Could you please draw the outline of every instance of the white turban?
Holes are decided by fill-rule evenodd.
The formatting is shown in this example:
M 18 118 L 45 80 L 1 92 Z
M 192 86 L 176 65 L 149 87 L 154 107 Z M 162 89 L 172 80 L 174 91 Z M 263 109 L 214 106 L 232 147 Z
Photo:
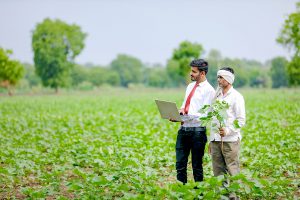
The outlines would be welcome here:
M 235 76 L 230 72 L 226 70 L 220 70 L 217 72 L 217 76 L 222 76 L 228 83 L 233 84 Z M 219 97 L 222 92 L 222 88 L 218 86 L 216 90 L 215 97 L 214 95 L 214 100 L 215 100 Z
M 233 84 L 235 76 L 230 72 L 226 70 L 220 70 L 217 72 L 217 76 L 222 76 L 228 83 Z

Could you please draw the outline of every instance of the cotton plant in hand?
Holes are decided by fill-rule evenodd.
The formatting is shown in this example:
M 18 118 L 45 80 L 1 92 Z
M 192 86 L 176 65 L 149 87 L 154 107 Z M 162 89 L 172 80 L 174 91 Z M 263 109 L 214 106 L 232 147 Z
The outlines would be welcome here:
M 225 121 L 227 117 L 227 115 L 226 111 L 229 107 L 229 104 L 225 101 L 216 100 L 215 102 L 210 105 L 205 105 L 200 109 L 200 113 L 206 113 L 207 111 L 207 116 L 205 117 L 200 117 L 201 122 L 203 126 L 206 126 L 213 121 L 213 122 L 212 127 L 216 127 L 220 128 L 225 127 Z M 237 120 L 234 120 L 234 128 L 240 128 L 240 127 Z M 215 120 L 214 122 L 213 120 L 214 118 L 217 119 L 217 124 Z
M 225 121 L 227 117 L 227 115 L 226 110 L 229 109 L 229 104 L 225 101 L 216 100 L 215 102 L 210 105 L 206 105 L 204 106 L 200 109 L 200 113 L 206 113 L 207 111 L 207 116 L 205 117 L 200 117 L 201 122 L 203 126 L 207 126 L 210 123 L 212 123 L 212 128 L 216 128 L 221 129 L 219 128 L 225 127 Z M 238 120 L 234 120 L 233 124 L 234 128 L 240 128 L 239 123 L 238 125 Z M 223 150 L 223 139 L 221 136 L 222 148 L 222 152 Z M 218 120 L 213 120 L 216 119 Z

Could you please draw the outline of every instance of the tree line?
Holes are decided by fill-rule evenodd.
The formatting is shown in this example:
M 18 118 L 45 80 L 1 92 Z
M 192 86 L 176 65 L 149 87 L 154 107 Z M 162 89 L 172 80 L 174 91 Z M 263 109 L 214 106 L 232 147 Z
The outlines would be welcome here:
M 180 87 L 186 85 L 189 80 L 188 69 L 189 71 L 188 58 L 186 64 L 182 64 L 182 70 L 177 60 L 169 59 L 166 66 L 159 64 L 144 64 L 137 58 L 124 54 L 120 54 L 111 62 L 109 66 L 102 66 L 90 64 L 80 65 L 75 63 L 70 72 L 69 76 L 62 80 L 65 88 L 66 87 L 82 90 L 87 90 L 102 86 L 130 87 L 138 85 L 142 85 L 148 87 L 158 87 L 162 88 L 169 87 Z M 235 69 L 237 76 L 234 85 L 236 87 L 279 88 L 280 87 L 288 87 L 288 77 L 285 71 L 288 64 L 287 58 L 281 57 L 277 57 L 263 64 L 255 60 L 237 59 L 223 58 L 218 50 L 211 50 L 206 57 L 209 63 L 209 71 L 207 75 L 208 80 L 215 86 L 217 82 L 216 74 L 218 69 L 223 66 L 231 66 Z M 25 71 L 22 82 L 23 87 L 31 88 L 43 84 L 42 80 L 36 72 L 36 68 L 30 64 L 23 64 Z M 186 41 L 180 44 L 196 45 Z
M 84 48 L 84 42 L 87 34 L 83 32 L 79 26 L 75 24 L 70 25 L 58 19 L 56 20 L 46 19 L 35 27 L 32 36 L 32 49 L 34 53 L 34 65 L 17 61 L 10 58 L 12 51 L 0 47 L 0 87 L 6 88 L 10 94 L 15 86 L 32 88 L 40 85 L 57 90 L 64 87 L 87 90 L 104 85 L 127 87 L 137 85 L 141 85 L 149 87 L 179 87 L 185 85 L 189 79 L 189 62 L 193 59 L 203 57 L 207 59 L 209 63 L 209 72 L 207 78 L 215 86 L 217 82 L 216 77 L 217 70 L 221 67 L 228 66 L 232 67 L 236 72 L 237 76 L 234 87 L 270 87 L 274 88 L 295 86 L 299 86 L 300 80 L 300 3 L 297 3 L 297 12 L 291 13 L 285 21 L 277 40 L 277 42 L 288 48 L 292 52 L 293 56 L 290 61 L 283 57 L 276 57 L 264 63 L 255 60 L 239 59 L 234 59 L 223 57 L 219 51 L 214 49 L 204 56 L 204 49 L 201 44 L 188 41 L 181 42 L 177 48 L 170 52 L 170 57 L 167 61 L 166 66 L 159 64 L 148 64 L 142 63 L 139 59 L 129 55 L 120 54 L 107 66 L 100 66 L 89 64 L 82 65 L 75 63 L 75 59 L 81 52 Z

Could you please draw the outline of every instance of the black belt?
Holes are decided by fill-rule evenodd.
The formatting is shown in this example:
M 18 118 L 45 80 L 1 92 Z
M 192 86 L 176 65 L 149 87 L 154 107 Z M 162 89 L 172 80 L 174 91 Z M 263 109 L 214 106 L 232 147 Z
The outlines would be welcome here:
M 180 127 L 180 130 L 185 131 L 191 131 L 195 132 L 200 131 L 205 131 L 206 129 L 206 127 Z

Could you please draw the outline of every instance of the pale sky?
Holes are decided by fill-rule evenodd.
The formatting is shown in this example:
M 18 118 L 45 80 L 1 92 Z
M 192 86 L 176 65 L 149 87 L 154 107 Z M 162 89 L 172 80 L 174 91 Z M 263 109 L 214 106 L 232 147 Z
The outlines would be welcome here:
M 80 55 L 76 58 L 77 62 L 83 64 L 89 62 L 100 65 L 108 65 L 119 54 L 126 54 L 136 57 L 145 63 L 160 63 L 164 65 L 171 56 L 174 49 L 178 47 L 180 42 L 187 40 L 202 44 L 207 54 L 212 48 L 220 51 L 224 57 L 253 59 L 264 62 L 277 56 L 284 56 L 289 57 L 290 53 L 275 41 L 288 14 L 296 10 L 296 0 L 184 0 L 0 0 L 0 47 L 7 49 L 12 49 L 14 53 L 13 57 L 23 62 L 33 63 L 33 55 L 31 47 L 31 36 L 36 24 L 42 22 L 45 18 L 60 19 L 68 23 L 74 23 L 80 26 L 88 35 L 85 42 L 86 46 Z

